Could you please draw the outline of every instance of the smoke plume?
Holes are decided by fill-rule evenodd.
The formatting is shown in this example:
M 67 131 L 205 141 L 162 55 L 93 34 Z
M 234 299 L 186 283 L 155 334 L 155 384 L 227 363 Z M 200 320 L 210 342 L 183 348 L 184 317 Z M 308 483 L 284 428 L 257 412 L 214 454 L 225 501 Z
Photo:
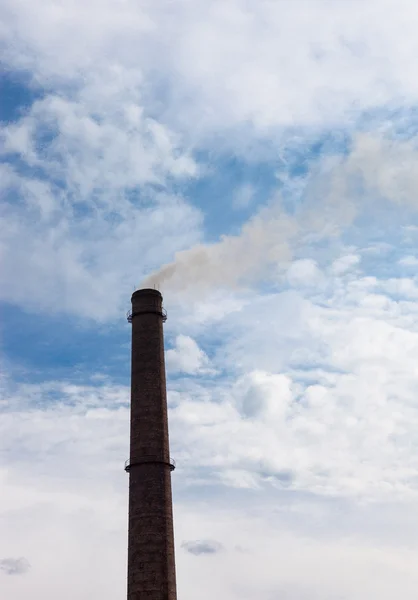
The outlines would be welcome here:
M 278 265 L 289 262 L 292 255 L 290 242 L 297 233 L 298 227 L 296 220 L 284 213 L 279 203 L 265 208 L 244 225 L 239 235 L 222 236 L 221 240 L 214 244 L 201 244 L 176 254 L 173 262 L 165 265 L 142 282 L 141 287 L 156 287 L 163 289 L 179 290 L 192 284 L 195 290 L 204 291 L 219 287 L 237 288 L 244 287 L 264 278 L 273 265 Z
M 341 230 L 353 223 L 359 211 L 365 208 L 370 199 L 375 203 L 377 198 L 407 205 L 417 205 L 418 173 L 416 166 L 418 159 L 417 149 L 411 141 L 401 141 L 362 133 L 354 136 L 350 153 L 343 158 L 334 158 L 329 168 L 329 157 L 321 166 L 320 170 L 307 179 L 303 205 L 294 216 L 286 214 L 279 199 L 264 208 L 244 225 L 239 235 L 222 236 L 217 244 L 201 244 L 176 254 L 173 262 L 165 265 L 142 282 L 141 287 L 155 287 L 164 290 L 178 291 L 193 285 L 193 292 L 225 287 L 236 288 L 249 286 L 278 273 L 278 269 L 292 259 L 292 250 L 302 237 L 330 238 L 340 234 Z

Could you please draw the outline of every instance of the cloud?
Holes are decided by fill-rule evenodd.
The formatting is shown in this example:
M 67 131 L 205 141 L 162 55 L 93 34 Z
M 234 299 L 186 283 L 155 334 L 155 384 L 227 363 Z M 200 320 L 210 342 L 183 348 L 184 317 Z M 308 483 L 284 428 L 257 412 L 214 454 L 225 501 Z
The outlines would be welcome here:
M 197 164 L 177 133 L 151 115 L 144 106 L 142 69 L 115 61 L 111 64 L 91 63 L 83 70 L 75 60 L 73 73 L 68 65 L 49 79 L 47 63 L 31 64 L 41 59 L 42 50 L 37 44 L 57 43 L 57 38 L 46 31 L 43 43 L 25 27 L 22 3 L 6 9 L 8 22 L 24 29 L 27 43 L 37 45 L 37 51 L 29 58 L 34 76 L 43 93 L 15 122 L 2 125 L 0 133 L 3 162 L 0 192 L 3 201 L 1 241 L 2 259 L 2 299 L 24 307 L 28 296 L 32 297 L 31 310 L 65 312 L 101 320 L 112 318 L 124 311 L 123 301 L 145 273 L 169 259 L 175 251 L 190 246 L 201 238 L 201 213 L 178 194 L 171 191 L 172 182 L 194 178 L 197 174 Z M 63 45 L 65 38 L 72 47 L 72 17 L 80 44 L 83 34 L 90 35 L 82 26 L 79 13 L 69 18 L 69 38 L 59 27 L 67 27 L 56 15 L 46 10 L 45 18 L 56 22 L 52 25 L 60 40 L 60 51 L 50 55 L 51 65 L 59 53 L 63 61 L 71 59 Z M 25 59 L 17 54 L 8 66 L 20 68 Z M 61 8 L 67 17 L 72 8 L 67 4 Z M 82 61 L 84 53 L 76 53 Z M 137 266 L 134 273 L 131 261 Z M 97 16 L 92 20 L 98 25 Z
M 358 270 L 329 279 L 323 290 L 305 288 L 279 291 L 263 296 L 253 295 L 240 309 L 218 318 L 216 328 L 204 329 L 206 342 L 188 334 L 189 317 L 183 321 L 183 331 L 166 363 L 177 370 L 177 377 L 169 383 L 172 452 L 188 485 L 204 484 L 257 488 L 264 485 L 327 496 L 363 499 L 398 498 L 403 501 L 416 495 L 417 467 L 413 450 L 418 416 L 414 400 L 418 341 L 413 324 L 417 312 L 415 303 L 411 303 L 411 287 L 398 286 L 396 299 L 392 298 L 394 283 L 403 281 L 393 278 L 390 289 L 387 280 L 367 277 Z M 30 463 L 39 452 L 60 482 L 63 476 L 55 457 L 55 447 L 68 454 L 67 475 L 80 477 L 92 467 L 92 459 L 108 460 L 118 468 L 112 454 L 117 449 L 121 463 L 127 454 L 128 389 L 102 384 L 95 385 L 81 386 L 63 382 L 21 386 L 2 420 L 4 448 L 19 447 L 19 453 L 7 452 L 8 459 L 31 477 Z M 209 369 L 218 370 L 218 377 L 201 380 L 191 378 Z M 210 330 L 211 363 L 206 362 L 204 350 Z M 92 441 L 93 428 L 102 448 L 99 453 Z M 75 430 L 78 441 L 76 451 L 70 443 Z M 34 428 L 34 417 L 29 406 L 36 410 L 39 428 Z
M 203 479 L 208 484 L 257 488 L 264 485 L 330 496 L 374 499 L 385 496 L 405 499 L 415 495 L 417 466 L 411 452 L 418 417 L 414 406 L 415 366 L 418 344 L 415 331 L 408 328 L 415 310 L 388 297 L 386 280 L 370 279 L 355 270 L 342 279 L 338 274 L 320 292 L 306 287 L 253 298 L 238 311 L 227 315 L 217 323 L 216 335 L 223 343 L 213 341 L 210 365 L 200 344 L 187 333 L 187 320 L 174 348 L 167 352 L 167 366 L 187 375 L 169 382 L 172 453 L 176 458 L 186 480 L 192 485 Z M 50 454 L 50 464 L 55 470 L 54 446 L 64 444 L 70 453 L 74 473 L 82 474 L 89 465 L 95 451 L 91 446 L 92 426 L 96 427 L 102 444 L 101 456 L 105 458 L 108 447 L 119 448 L 120 460 L 126 455 L 127 390 L 102 384 L 94 386 L 80 386 L 59 382 L 19 388 L 19 404 L 15 399 L 3 421 L 3 439 L 7 447 L 20 446 L 19 461 L 33 459 L 38 445 Z M 228 374 L 204 382 L 190 378 L 210 368 Z M 77 430 L 79 455 L 71 448 L 67 422 L 69 415 Z M 37 433 L 33 428 L 33 417 L 22 404 L 24 398 L 36 407 L 41 428 Z M 44 428 L 52 433 L 45 439 Z M 77 399 L 75 415 L 71 409 Z
M 57 180 L 64 184 L 71 199 L 78 204 L 86 200 L 107 203 L 126 189 L 134 190 L 136 186 L 147 184 L 164 184 L 167 177 L 191 177 L 196 175 L 196 165 L 193 160 L 176 142 L 174 133 L 157 121 L 146 115 L 135 88 L 131 73 L 117 70 L 113 75 L 116 81 L 111 89 L 107 89 L 109 83 L 99 78 L 93 81 L 70 100 L 53 94 L 48 95 L 34 103 L 27 114 L 16 123 L 7 125 L 3 131 L 3 155 L 17 154 L 32 168 L 42 169 L 49 178 Z M 99 95 L 105 96 L 106 100 L 98 102 Z M 49 139 L 45 144 L 46 131 Z
M 20 575 L 24 574 L 29 571 L 30 565 L 27 559 L 23 557 L 18 558 L 6 558 L 0 559 L 0 571 L 2 571 L 7 575 Z
M 293 261 L 287 271 L 286 276 L 290 284 L 295 286 L 314 285 L 320 284 L 323 276 L 315 261 L 311 259 L 300 259 L 302 260 Z
M 53 184 L 40 180 L 19 175 L 12 169 L 7 169 L 8 181 L 2 198 L 12 195 L 13 201 L 3 203 L 1 293 L 2 300 L 20 305 L 24 310 L 27 305 L 27 297 L 31 297 L 30 309 L 51 312 L 64 312 L 104 321 L 123 313 L 127 298 L 144 272 L 167 260 L 175 248 L 189 246 L 200 238 L 200 212 L 191 207 L 180 197 L 161 193 L 155 196 L 150 206 L 138 205 L 125 196 L 107 206 L 100 204 L 95 208 L 88 204 L 77 206 Z M 155 245 L 156 232 L 162 243 Z
M 191 337 L 179 334 L 176 338 L 175 343 L 175 347 L 166 351 L 166 363 L 169 371 L 176 372 L 181 372 L 189 374 L 214 373 L 213 369 L 210 368 L 210 362 L 208 356 L 201 350 L 197 344 Z
M 205 468 L 206 477 L 229 486 L 257 488 L 267 483 L 281 489 L 303 490 L 315 494 L 373 499 L 386 497 L 407 498 L 416 495 L 417 464 L 409 450 L 418 418 L 414 398 L 418 341 L 413 324 L 417 307 L 409 301 L 412 286 L 399 288 L 398 299 L 391 299 L 386 280 L 365 277 L 358 268 L 342 277 L 337 273 L 322 290 L 303 287 L 298 290 L 277 292 L 264 297 L 256 296 L 238 312 L 230 314 L 216 329 L 219 348 L 213 359 L 213 367 L 221 366 L 229 374 L 228 381 L 217 381 L 209 387 L 197 384 L 189 389 L 176 380 L 175 389 L 182 390 L 171 412 L 172 440 L 179 436 L 193 451 L 174 446 L 174 453 L 184 456 L 183 465 L 190 481 L 200 476 L 195 465 Z
M 387 2 L 384 7 L 373 0 L 364 1 L 354 16 L 348 0 L 331 5 L 324 0 L 305 0 L 296 7 L 291 1 L 278 6 L 267 3 L 238 1 L 226 8 L 220 0 L 209 5 L 201 1 L 191 8 L 187 1 L 173 4 L 167 0 L 156 5 L 127 2 L 116 11 L 114 0 L 99 3 L 93 2 L 86 6 L 79 2 L 63 4 L 59 15 L 46 4 L 40 7 L 40 27 L 35 33 L 31 25 L 35 16 L 30 1 L 2 2 L 4 28 L 1 32 L 8 62 L 13 68 L 33 71 L 35 81 L 48 85 L 69 81 L 74 86 L 100 77 L 100 87 L 117 88 L 121 65 L 128 72 L 131 80 L 140 83 L 143 101 L 158 114 L 159 120 L 182 132 L 190 142 L 201 145 L 211 140 L 212 145 L 249 153 L 254 151 L 254 139 L 271 139 L 271 130 L 302 125 L 340 125 L 343 120 L 354 120 L 360 112 L 396 103 L 412 105 L 418 96 L 418 89 L 411 74 L 417 49 L 413 26 L 416 16 L 415 3 L 405 0 L 400 12 Z M 107 100 L 108 92 L 99 98 L 98 108 Z M 409 42 L 401 47 L 398 42 L 401 37 Z M 75 35 L 79 41 L 77 47 L 72 43 Z M 167 101 L 161 102 L 161 89 Z
M 348 254 L 341 257 L 334 261 L 331 266 L 331 270 L 333 274 L 337 275 L 341 275 L 345 273 L 358 265 L 361 259 L 359 255 Z
M 220 552 L 223 548 L 222 544 L 216 541 L 210 540 L 198 540 L 196 541 L 186 541 L 182 543 L 182 547 L 189 553 L 198 556 L 204 554 L 214 554 Z
M 251 303 L 232 325 L 244 345 L 241 351 L 233 350 L 228 337 L 218 359 L 228 365 L 229 379 L 210 386 L 180 384 L 176 406 L 170 409 L 170 438 L 178 466 L 173 478 L 176 540 L 186 540 L 185 553 L 177 546 L 176 559 L 179 588 L 192 598 L 202 579 L 208 582 L 201 597 L 242 598 L 244 586 L 249 597 L 269 599 L 273 590 L 285 590 L 291 599 L 314 589 L 319 599 L 343 592 L 352 600 L 366 600 L 364 588 L 388 600 L 401 588 L 407 600 L 412 600 L 416 580 L 415 557 L 416 468 L 413 448 L 417 417 L 414 403 L 415 375 L 410 366 L 414 360 L 414 349 L 399 336 L 403 316 L 380 336 L 376 321 L 390 317 L 394 304 L 382 305 L 377 314 L 359 299 L 354 310 L 350 296 L 353 281 L 345 280 L 346 294 L 336 295 L 331 315 L 324 310 L 301 313 L 297 305 L 293 322 L 282 310 L 277 297 L 271 295 L 263 306 L 282 316 L 274 324 L 268 319 L 267 353 L 284 361 L 280 369 L 247 374 L 247 365 L 241 367 L 243 351 L 253 366 L 267 367 L 260 343 L 255 343 L 260 305 Z M 0 522 L 0 551 L 4 557 L 11 542 L 29 557 L 36 552 L 37 563 L 29 588 L 54 596 L 67 572 L 77 574 L 71 590 L 85 600 L 101 585 L 103 598 L 114 596 L 124 579 L 126 563 L 126 504 L 127 482 L 122 466 L 127 453 L 129 422 L 127 388 L 110 385 L 95 376 L 94 384 L 67 382 L 7 385 L 8 404 L 3 407 L 1 440 L 4 465 L 0 472 L 2 491 L 0 509 L 8 517 Z M 316 337 L 324 333 L 328 362 L 303 370 L 292 364 L 292 354 L 302 342 L 315 354 L 315 346 L 294 327 L 299 319 L 310 324 Z M 350 375 L 341 370 L 356 352 L 341 356 L 343 348 L 357 339 L 356 319 L 369 313 L 369 320 L 360 330 L 369 331 L 383 357 L 390 341 L 393 353 L 380 369 L 372 346 L 357 357 Z M 226 540 L 250 550 L 248 554 L 220 551 Z M 286 323 L 297 335 L 292 341 L 277 335 Z M 193 552 L 210 551 L 211 561 L 197 561 Z M 21 600 L 30 589 L 23 587 L 20 595 L 8 591 L 8 597 Z M 318 580 L 317 573 L 324 562 L 332 567 Z M 400 376 L 398 368 L 409 354 L 410 362 Z M 239 366 L 237 375 L 232 377 L 232 364 Z M 383 579 L 373 576 L 377 569 L 384 573 Z M 51 536 L 55 539 L 53 547 L 44 542 Z M 217 578 L 209 577 L 215 562 Z M 51 569 L 60 577 L 48 579 Z M 63 550 L 58 555 L 54 550 L 58 543 Z M 179 383 L 169 381 L 170 390 Z M 283 568 L 277 570 L 278 555 Z M 90 562 L 92 554 L 101 560 Z
M 238 382 L 237 397 L 241 399 L 241 409 L 244 416 L 248 418 L 258 418 L 265 419 L 268 423 L 277 418 L 282 418 L 289 408 L 292 401 L 291 380 L 283 374 L 271 374 L 260 371 L 254 371 L 245 376 Z

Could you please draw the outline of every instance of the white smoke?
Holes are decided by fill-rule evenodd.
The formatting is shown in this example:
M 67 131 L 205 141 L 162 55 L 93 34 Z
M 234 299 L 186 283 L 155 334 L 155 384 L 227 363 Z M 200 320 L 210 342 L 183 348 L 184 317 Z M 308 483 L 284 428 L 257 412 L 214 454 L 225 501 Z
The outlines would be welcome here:
M 399 140 L 363 133 L 357 135 L 354 139 L 351 151 L 346 160 L 333 172 L 333 182 L 335 190 L 339 190 L 341 201 L 350 194 L 350 184 L 354 182 L 361 185 L 364 191 L 371 193 L 395 203 L 418 207 L 418 153 L 415 140 Z
M 239 235 L 222 236 L 217 244 L 201 244 L 176 254 L 173 262 L 165 265 L 142 281 L 142 287 L 155 287 L 177 291 L 193 286 L 194 291 L 207 291 L 221 287 L 236 288 L 248 286 L 264 279 L 290 261 L 292 257 L 292 249 L 301 237 L 334 237 L 353 222 L 367 194 L 394 202 L 412 205 L 418 205 L 418 152 L 413 142 L 396 140 L 360 133 L 354 138 L 351 150 L 347 157 L 335 161 L 332 167 L 313 175 L 308 181 L 305 196 L 306 203 L 295 217 L 286 214 L 279 199 L 264 208 L 244 225 Z
M 219 287 L 236 288 L 249 285 L 265 277 L 272 265 L 278 265 L 288 262 L 292 255 L 290 243 L 299 229 L 296 220 L 285 214 L 279 202 L 271 206 L 265 208 L 244 225 L 239 235 L 222 236 L 218 243 L 210 244 L 200 244 L 190 249 L 176 253 L 174 262 L 165 265 L 142 282 L 142 287 L 156 287 L 163 289 L 179 290 L 190 285 L 196 290 L 205 291 Z

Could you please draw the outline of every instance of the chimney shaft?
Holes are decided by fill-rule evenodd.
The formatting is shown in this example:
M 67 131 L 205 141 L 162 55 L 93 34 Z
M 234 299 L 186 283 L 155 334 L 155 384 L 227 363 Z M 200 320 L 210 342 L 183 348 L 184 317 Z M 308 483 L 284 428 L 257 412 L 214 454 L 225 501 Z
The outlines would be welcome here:
M 174 466 L 170 460 L 167 409 L 163 330 L 164 317 L 161 293 L 152 289 L 141 289 L 132 294 L 132 312 L 128 318 L 132 323 L 131 406 L 130 458 L 125 469 L 129 472 L 129 522 L 128 545 L 128 600 L 176 600 L 176 588 L 172 505 L 171 474 Z

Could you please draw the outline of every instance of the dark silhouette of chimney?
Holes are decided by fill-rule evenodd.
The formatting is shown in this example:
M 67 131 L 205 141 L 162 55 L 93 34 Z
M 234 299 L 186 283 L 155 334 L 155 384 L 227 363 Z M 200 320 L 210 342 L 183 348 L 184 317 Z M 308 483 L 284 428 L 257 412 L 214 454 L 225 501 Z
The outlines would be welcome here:
M 161 293 L 153 289 L 140 289 L 132 295 L 132 310 L 128 314 L 128 321 L 132 323 L 131 406 L 130 457 L 125 466 L 129 476 L 128 588 L 128 600 L 176 600 L 176 587 L 172 506 L 171 473 L 175 466 L 170 458 L 168 428 L 163 330 L 163 323 L 166 319 Z

